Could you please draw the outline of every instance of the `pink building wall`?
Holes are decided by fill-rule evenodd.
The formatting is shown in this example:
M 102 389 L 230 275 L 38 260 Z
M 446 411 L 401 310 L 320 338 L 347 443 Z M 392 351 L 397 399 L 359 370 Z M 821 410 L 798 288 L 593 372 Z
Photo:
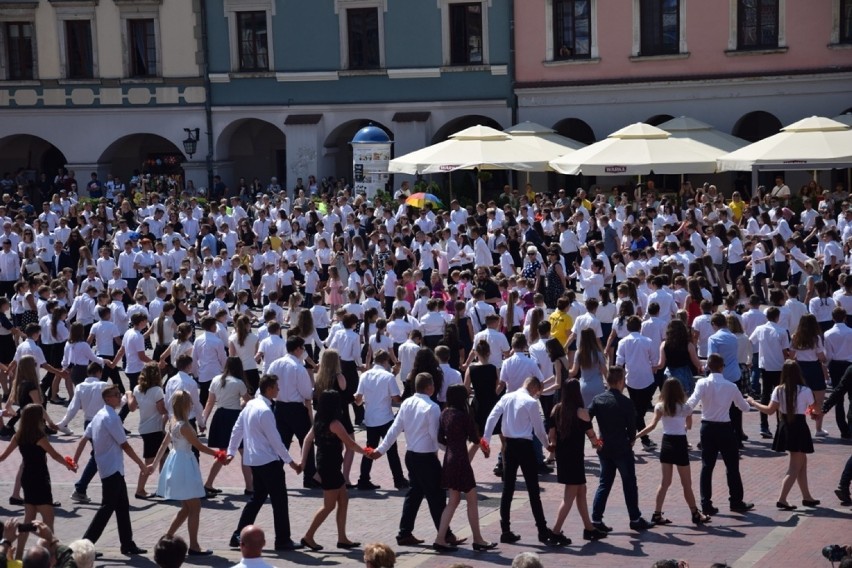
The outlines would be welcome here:
M 551 32 L 546 25 L 546 10 L 551 9 L 548 0 L 521 0 L 515 2 L 516 58 L 516 79 L 520 87 L 546 83 L 617 81 L 655 77 L 683 78 L 719 75 L 757 75 L 809 70 L 814 71 L 836 67 L 852 68 L 852 50 L 846 46 L 831 49 L 833 12 L 836 0 L 780 0 L 786 7 L 782 22 L 786 35 L 787 50 L 781 53 L 725 54 L 729 48 L 731 0 L 685 0 L 686 58 L 652 57 L 639 61 L 631 60 L 633 48 L 633 0 L 594 0 L 597 5 L 596 29 L 599 61 L 586 63 L 554 63 L 546 66 L 546 38 Z

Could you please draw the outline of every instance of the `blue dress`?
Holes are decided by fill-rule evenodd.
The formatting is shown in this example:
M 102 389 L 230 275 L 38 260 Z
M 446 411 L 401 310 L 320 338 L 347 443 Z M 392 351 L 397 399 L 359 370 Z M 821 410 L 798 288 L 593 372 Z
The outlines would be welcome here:
M 204 497 L 206 492 L 204 488 L 198 461 L 192 452 L 192 447 L 189 441 L 183 437 L 180 430 L 184 422 L 178 422 L 171 428 L 171 449 L 159 476 L 157 495 L 166 499 L 181 501 Z
M 580 384 L 582 397 L 587 410 L 591 405 L 593 398 L 606 390 L 604 378 L 600 370 L 600 365 L 597 363 L 589 368 L 581 368 L 580 373 Z M 598 352 L 597 356 L 598 362 L 603 362 L 603 355 Z

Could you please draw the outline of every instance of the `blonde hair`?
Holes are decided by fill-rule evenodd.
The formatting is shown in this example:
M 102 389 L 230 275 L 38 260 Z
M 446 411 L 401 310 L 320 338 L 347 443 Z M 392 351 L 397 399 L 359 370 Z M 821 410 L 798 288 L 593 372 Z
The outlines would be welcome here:
M 337 384 L 337 378 L 341 373 L 341 367 L 339 354 L 337 350 L 333 349 L 326 349 L 322 354 L 319 363 L 319 368 L 316 374 L 315 383 L 315 389 L 317 394 L 330 390 L 336 390 Z
M 189 412 L 191 404 L 191 398 L 188 392 L 181 390 L 179 390 L 174 393 L 171 403 L 173 416 L 175 422 L 184 422 L 188 420 Z

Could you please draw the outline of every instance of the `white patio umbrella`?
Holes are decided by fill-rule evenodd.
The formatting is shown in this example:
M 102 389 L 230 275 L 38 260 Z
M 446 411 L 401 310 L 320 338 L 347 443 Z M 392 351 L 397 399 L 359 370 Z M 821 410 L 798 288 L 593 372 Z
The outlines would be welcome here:
M 555 130 L 533 122 L 526 121 L 508 128 L 502 131 L 511 135 L 513 139 L 536 149 L 545 160 L 551 160 L 567 154 L 586 146 L 585 144 L 573 139 L 558 134 Z M 548 163 L 546 171 L 552 170 Z M 529 171 L 527 171 L 527 182 L 529 182 Z
M 689 139 L 675 137 L 665 130 L 643 123 L 635 123 L 612 133 L 605 139 L 585 147 L 567 155 L 551 161 L 550 165 L 558 172 L 568 175 L 584 174 L 596 176 L 619 175 L 677 174 L 692 173 L 712 173 L 716 171 L 716 159 L 720 154 L 720 150 Z
M 715 129 L 710 125 L 690 117 L 681 116 L 658 125 L 658 127 L 670 133 L 672 137 L 690 139 L 718 149 L 724 152 L 731 152 L 748 145 L 748 141 Z
M 517 141 L 508 134 L 486 126 L 477 125 L 451 135 L 448 140 L 441 142 L 391 160 L 389 166 L 389 173 L 419 174 L 442 173 L 468 169 L 495 170 L 546 171 L 548 160 L 534 147 Z M 481 182 L 478 189 L 481 201 Z
M 783 128 L 779 133 L 722 156 L 717 160 L 721 171 L 747 171 L 764 166 L 772 166 L 764 169 L 803 169 L 810 170 L 837 167 L 848 167 L 852 162 L 852 127 L 841 122 L 824 117 L 811 116 Z

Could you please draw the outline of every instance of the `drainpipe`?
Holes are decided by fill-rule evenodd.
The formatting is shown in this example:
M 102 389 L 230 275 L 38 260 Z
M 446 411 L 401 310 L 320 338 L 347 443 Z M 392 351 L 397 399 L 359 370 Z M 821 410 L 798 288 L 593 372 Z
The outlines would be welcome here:
M 510 110 L 511 122 L 511 126 L 518 124 L 518 106 L 517 97 L 515 93 L 516 79 L 516 64 L 515 60 L 516 56 L 515 25 L 515 0 L 508 0 L 509 20 L 509 54 L 507 67 L 509 82 L 509 89 L 507 101 Z M 512 186 L 518 188 L 518 173 L 513 169 L 511 173 Z
M 208 179 L 208 196 L 213 189 L 213 146 L 214 142 L 213 135 L 212 106 L 212 91 L 210 78 L 208 37 L 207 26 L 207 13 L 206 0 L 199 0 L 200 27 L 201 39 L 203 84 L 205 92 L 205 102 L 204 106 L 206 123 L 206 134 L 208 151 L 206 157 L 206 163 Z

